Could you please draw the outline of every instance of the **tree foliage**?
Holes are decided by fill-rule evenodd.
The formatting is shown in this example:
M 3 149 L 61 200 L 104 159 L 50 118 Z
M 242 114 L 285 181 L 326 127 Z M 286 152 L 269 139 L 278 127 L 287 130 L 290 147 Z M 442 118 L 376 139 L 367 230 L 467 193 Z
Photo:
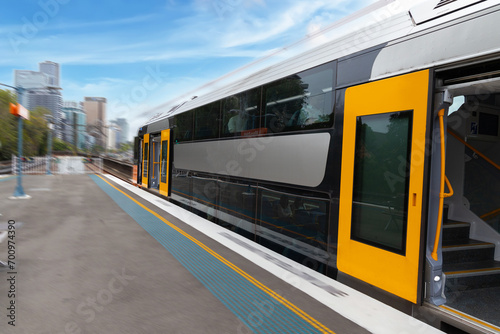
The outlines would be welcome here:
M 43 117 L 51 112 L 42 107 L 38 107 L 30 112 L 30 119 L 27 121 L 23 121 L 23 156 L 36 156 L 45 155 L 47 151 L 47 141 L 49 128 L 46 119 Z M 18 118 L 10 114 L 10 110 L 9 103 L 16 103 L 16 95 L 10 91 L 6 90 L 0 90 L 0 160 L 9 160 L 13 154 L 17 156 L 18 130 Z
M 133 144 L 131 142 L 127 142 L 125 143 L 121 143 L 119 148 L 118 151 L 118 152 L 122 153 L 126 153 L 128 151 L 133 149 Z
M 17 97 L 12 92 L 5 90 L 0 90 L 0 160 L 7 160 L 11 159 L 11 155 L 17 153 L 17 121 L 16 117 L 10 114 L 9 105 L 11 103 L 15 103 Z
M 75 152 L 75 147 L 71 144 L 64 141 L 58 138 L 53 138 L 53 142 L 52 149 L 54 152 L 60 151 L 61 152 Z

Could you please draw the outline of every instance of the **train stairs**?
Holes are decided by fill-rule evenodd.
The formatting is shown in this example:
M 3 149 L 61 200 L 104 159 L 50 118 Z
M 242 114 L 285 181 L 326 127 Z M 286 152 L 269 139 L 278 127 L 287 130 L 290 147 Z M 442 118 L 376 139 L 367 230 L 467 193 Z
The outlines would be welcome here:
M 445 219 L 443 226 L 442 244 L 443 270 L 446 276 L 445 293 L 447 305 L 455 309 L 491 324 L 500 329 L 500 318 L 498 314 L 498 302 L 500 298 L 500 261 L 495 261 L 494 257 L 495 251 L 495 244 L 476 240 L 470 238 L 470 222 L 461 222 Z
M 443 244 L 442 248 L 443 260 L 443 270 L 447 276 L 446 287 L 448 288 L 453 287 L 453 290 L 468 290 L 481 288 L 500 287 L 500 261 L 494 261 L 495 247 L 494 243 L 483 242 L 469 238 L 470 232 L 470 223 L 447 220 L 444 224 L 443 229 Z

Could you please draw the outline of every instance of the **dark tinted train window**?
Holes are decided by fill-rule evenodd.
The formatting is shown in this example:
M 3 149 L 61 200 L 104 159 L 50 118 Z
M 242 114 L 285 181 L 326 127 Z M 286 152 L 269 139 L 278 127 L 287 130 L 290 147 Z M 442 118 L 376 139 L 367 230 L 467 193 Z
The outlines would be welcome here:
M 192 179 L 189 175 L 188 171 L 176 169 L 174 168 L 172 171 L 172 180 L 171 178 L 172 186 L 172 198 L 180 203 L 188 206 L 191 204 L 192 192 Z
M 412 111 L 390 113 L 362 116 L 357 118 L 355 152 L 352 215 L 352 223 L 351 238 L 358 241 L 401 254 L 405 254 L 406 244 L 408 194 L 409 184 L 409 168 L 412 127 Z
M 175 142 L 191 141 L 193 137 L 193 111 L 187 111 L 189 112 L 182 113 L 178 115 L 174 116 L 174 125 L 175 123 L 174 132 L 174 136 Z
M 222 101 L 223 107 L 223 123 L 222 136 L 246 135 L 257 131 L 258 133 L 260 126 L 260 105 L 261 89 L 257 88 L 226 98 Z
M 280 132 L 307 129 L 330 127 L 333 123 L 334 67 L 332 62 L 288 77 L 272 83 L 265 86 L 264 92 L 265 104 L 265 112 L 263 116 L 267 132 Z
M 149 144 L 147 143 L 145 143 L 144 148 L 144 153 L 143 170 L 143 177 L 145 177 L 145 179 L 148 175 L 148 166 L 149 148 Z
M 206 139 L 217 138 L 219 134 L 220 106 L 220 101 L 203 106 L 199 108 L 195 109 L 194 113 L 195 131 L 194 135 L 194 139 Z
M 233 229 L 243 229 L 245 233 L 254 233 L 254 227 L 249 224 L 253 222 L 255 211 L 255 199 L 257 192 L 253 185 L 245 183 L 227 182 L 219 179 L 220 199 L 219 204 L 220 210 L 225 213 L 219 217 L 222 224 Z
M 167 168 L 168 148 L 168 140 L 164 140 L 166 141 L 162 141 L 161 148 L 161 181 L 159 182 L 166 183 L 167 173 L 168 172 Z
M 281 234 L 287 239 L 292 251 L 301 253 L 301 247 L 291 239 L 297 240 L 320 249 L 326 250 L 327 243 L 328 201 L 323 199 L 319 199 L 278 192 L 267 190 L 263 190 L 260 197 L 260 211 L 259 222 L 263 229 L 261 231 L 262 236 L 267 235 L 273 235 L 269 231 Z
M 192 199 L 199 203 L 194 207 L 199 211 L 203 212 L 207 215 L 203 217 L 211 221 L 214 221 L 217 216 L 217 195 L 218 191 L 217 184 L 217 180 L 212 178 L 200 176 L 192 176 Z

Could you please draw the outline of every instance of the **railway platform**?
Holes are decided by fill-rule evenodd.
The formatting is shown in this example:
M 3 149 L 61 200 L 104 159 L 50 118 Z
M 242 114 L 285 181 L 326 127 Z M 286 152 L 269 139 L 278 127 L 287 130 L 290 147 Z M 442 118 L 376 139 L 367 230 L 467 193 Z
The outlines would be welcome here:
M 0 245 L 0 259 L 8 265 L 0 270 L 0 332 L 49 334 L 76 333 L 438 333 L 438 330 L 328 278 L 307 269 L 242 237 L 211 223 L 164 200 L 108 175 L 36 175 L 23 177 L 24 189 L 31 199 L 9 199 L 15 188 L 16 177 L 0 177 L 0 231 L 11 231 Z

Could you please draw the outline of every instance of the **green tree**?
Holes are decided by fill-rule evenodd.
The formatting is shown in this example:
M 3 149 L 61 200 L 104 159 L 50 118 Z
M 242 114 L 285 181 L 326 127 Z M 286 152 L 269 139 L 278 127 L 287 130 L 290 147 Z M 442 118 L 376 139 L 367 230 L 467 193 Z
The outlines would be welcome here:
M 16 95 L 10 91 L 6 90 L 0 90 L 0 160 L 10 160 L 12 155 L 17 153 L 17 118 L 10 114 L 10 103 L 16 103 Z
M 30 111 L 30 116 L 29 120 L 24 122 L 23 139 L 24 144 L 23 149 L 23 154 L 26 156 L 41 156 L 47 154 L 47 144 L 48 134 L 49 128 L 46 119 L 46 115 L 50 115 L 50 111 L 45 108 L 41 107 L 37 107 L 32 111 Z
M 29 120 L 23 121 L 23 156 L 40 156 L 47 154 L 47 139 L 49 130 L 45 116 L 51 112 L 43 107 L 38 107 L 30 111 Z M 10 103 L 17 103 L 16 93 L 6 90 L 0 90 L 0 160 L 7 160 L 11 159 L 12 155 L 17 155 L 18 133 L 18 121 L 17 117 L 10 114 Z
M 52 148 L 53 152 L 57 152 L 58 151 L 63 152 L 67 152 L 72 151 L 70 152 L 75 152 L 75 150 L 74 146 L 58 138 L 53 138 L 53 144 Z
M 131 142 L 127 142 L 125 143 L 121 143 L 119 149 L 117 150 L 121 153 L 125 153 L 133 148 L 133 144 Z

